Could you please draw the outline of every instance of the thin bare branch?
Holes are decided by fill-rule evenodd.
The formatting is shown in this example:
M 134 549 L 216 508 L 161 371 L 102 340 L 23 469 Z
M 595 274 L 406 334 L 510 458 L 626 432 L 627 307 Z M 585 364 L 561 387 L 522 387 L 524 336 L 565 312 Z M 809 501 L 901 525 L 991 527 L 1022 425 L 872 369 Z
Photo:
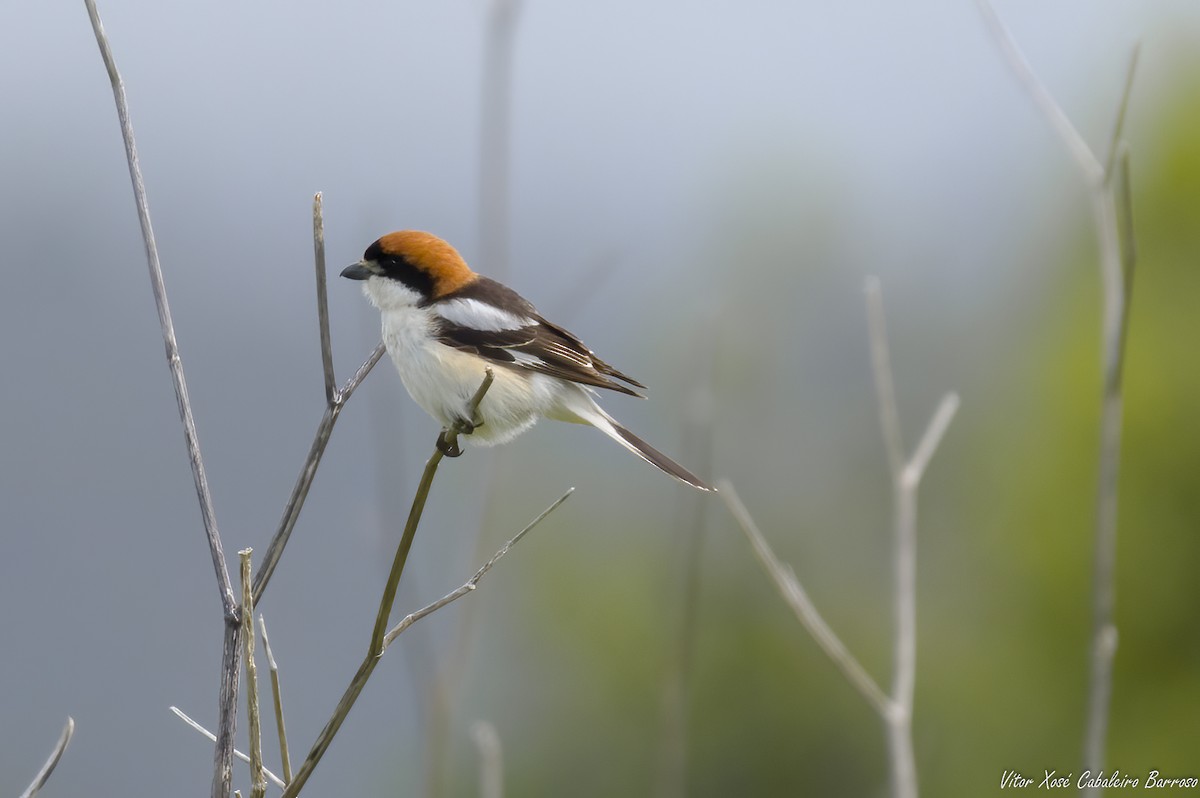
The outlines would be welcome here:
M 215 742 L 216 736 L 177 707 L 171 705 L 168 709 L 186 724 L 210 740 Z M 264 767 L 263 772 L 266 778 L 273 784 L 281 789 L 286 788 L 286 783 L 270 770 Z M 234 757 L 246 763 L 250 762 L 249 756 L 236 748 L 233 753 Z
M 238 619 L 237 606 L 219 532 L 198 438 L 151 221 L 124 85 L 117 67 L 94 0 L 84 0 L 99 49 L 111 83 L 147 259 L 152 291 L 158 313 L 169 368 L 172 378 L 194 482 L 218 587 L 226 627 L 223 651 L 223 669 L 219 694 L 220 711 L 218 740 L 214 757 L 214 774 L 211 798 L 224 798 L 229 795 L 238 683 L 237 658 Z
M 881 285 L 877 278 L 869 277 L 866 282 L 867 321 L 871 346 L 872 371 L 884 441 L 892 477 L 894 545 L 894 610 L 895 638 L 893 653 L 893 683 L 889 704 L 890 711 L 883 715 L 888 742 L 892 795 L 896 798 L 917 798 L 917 776 L 912 737 L 912 721 L 916 667 L 916 612 L 917 492 L 923 474 L 959 405 L 958 394 L 950 393 L 944 396 L 911 457 L 905 458 L 899 434 L 899 417 L 894 379 L 891 367 Z
M 1014 74 L 1066 147 L 1090 185 L 1098 185 L 1104 181 L 1104 168 L 1090 148 L 1034 71 L 1007 28 L 997 15 L 989 0 L 977 0 L 982 15 L 1005 60 Z
M 345 720 L 382 655 L 384 639 L 397 588 L 438 466 L 447 451 L 457 449 L 457 437 L 468 430 L 467 422 L 459 421 L 439 435 L 437 445 L 422 474 L 380 603 L 367 654 L 343 695 L 330 719 L 320 733 L 302 764 L 284 793 L 284 798 L 294 798 L 300 791 L 323 756 Z M 489 367 L 480 385 L 467 408 L 467 412 L 473 420 L 477 414 L 479 405 L 494 379 L 494 372 Z
M 951 392 L 944 395 L 916 448 L 911 458 L 906 464 L 903 472 L 905 483 L 919 484 L 926 468 L 960 405 L 958 393 Z
M 337 420 L 343 408 L 353 393 L 387 351 L 381 342 L 355 373 L 340 390 L 335 392 L 332 404 L 328 405 L 319 425 L 309 452 L 284 510 L 278 529 L 267 546 L 255 580 L 253 595 L 256 607 L 276 567 L 298 519 Z
M 415 536 L 436 470 L 445 452 L 439 444 L 428 462 L 418 487 L 381 601 L 371 639 L 369 652 L 376 657 L 382 654 L 384 640 L 399 581 L 406 564 L 407 557 Z M 480 403 L 493 383 L 495 373 L 487 367 L 484 379 L 467 407 L 467 413 L 472 419 L 476 417 Z M 457 422 L 442 439 L 448 451 L 457 446 L 456 439 L 467 427 L 461 422 Z
M 890 471 L 894 479 L 900 474 L 904 461 L 903 446 L 886 330 L 886 319 L 883 306 L 881 284 L 877 277 L 869 276 L 865 282 L 869 339 L 879 418 L 885 442 Z
M 804 590 L 794 572 L 777 558 L 729 480 L 719 480 L 717 492 L 750 542 L 761 564 L 801 623 L 827 655 L 849 681 L 885 720 L 893 713 L 892 702 L 845 646 L 825 621 Z
M 118 70 L 94 0 L 85 1 L 99 49 L 110 78 L 126 153 L 138 217 L 140 221 L 154 298 L 157 308 L 169 366 L 173 381 L 197 494 L 223 605 L 227 615 L 235 613 L 236 601 L 225 560 L 195 426 L 153 230 L 124 85 Z
M 1103 767 L 1112 685 L 1113 662 L 1119 637 L 1114 623 L 1118 480 L 1122 427 L 1122 382 L 1129 303 L 1135 256 L 1128 176 L 1128 154 L 1122 138 L 1125 118 L 1138 58 L 1138 47 L 1133 51 L 1120 104 L 1115 118 L 1108 157 L 1102 166 L 1022 56 L 987 0 L 979 0 L 980 8 L 1011 68 L 1041 109 L 1079 167 L 1090 195 L 1098 242 L 1103 300 L 1101 349 L 1103 374 L 1096 519 L 1094 542 L 1092 600 L 1093 609 L 1083 763 L 1084 768 L 1098 773 Z M 1088 796 L 1099 796 L 1099 787 L 1088 787 Z
M 519 532 L 509 540 L 469 579 L 463 585 L 434 602 L 406 616 L 384 636 L 383 649 L 387 649 L 397 637 L 416 622 L 475 590 L 479 582 L 498 561 L 529 532 L 568 499 L 576 489 L 573 486 L 532 520 Z
M 1137 251 L 1133 217 L 1129 155 L 1128 145 L 1123 142 L 1118 146 L 1118 166 L 1117 181 L 1114 185 L 1118 235 L 1121 243 L 1121 265 L 1124 301 L 1121 322 L 1121 345 L 1123 350 L 1127 331 L 1128 313 L 1132 297 L 1132 289 L 1137 257 Z M 1119 371 L 1115 376 L 1119 382 L 1122 376 Z M 1123 365 L 1123 356 L 1119 365 Z
M 505 282 L 509 275 L 510 188 L 512 81 L 513 55 L 516 24 L 521 4 L 520 0 L 490 0 L 488 7 L 488 20 L 483 59 L 484 71 L 484 87 L 482 92 L 479 193 L 480 247 L 487 265 L 486 271 L 495 278 Z
M 252 549 L 247 548 L 239 551 L 242 592 L 242 602 L 241 607 L 243 648 L 246 677 L 250 752 L 249 752 L 251 776 L 251 798 L 264 798 L 266 787 L 263 771 L 259 701 L 257 682 L 257 668 L 254 656 L 255 650 L 255 637 L 253 621 L 252 594 Z
M 279 670 L 270 645 L 264 618 L 260 613 L 259 624 L 265 653 L 268 663 L 272 688 L 273 699 L 283 775 L 285 781 L 290 781 L 292 776 L 289 750 L 285 725 Z
M 501 743 L 496 729 L 490 722 L 478 720 L 471 724 L 470 733 L 480 754 L 480 798 L 503 798 L 503 764 Z
M 60 761 L 68 746 L 74 733 L 75 724 L 73 718 L 68 717 L 60 736 L 48 758 L 25 791 L 21 794 L 20 798 L 34 798 L 47 781 Z
M 320 191 L 314 195 L 313 206 L 313 234 L 320 345 L 326 401 L 329 406 L 333 405 L 336 395 L 336 386 L 333 363 L 328 306 L 326 264 L 322 195 Z
M 1141 45 L 1139 41 L 1133 47 L 1126 75 L 1126 80 L 1122 93 L 1110 141 L 1108 157 L 1105 162 L 1104 173 L 1106 181 L 1111 182 L 1121 147 L 1127 110 L 1139 59 Z

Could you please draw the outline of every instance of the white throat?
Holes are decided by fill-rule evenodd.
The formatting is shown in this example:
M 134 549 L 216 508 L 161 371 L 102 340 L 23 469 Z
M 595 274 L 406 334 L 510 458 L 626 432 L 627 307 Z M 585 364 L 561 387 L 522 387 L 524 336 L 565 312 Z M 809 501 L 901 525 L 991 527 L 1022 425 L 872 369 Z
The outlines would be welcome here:
M 367 299 L 377 308 L 382 311 L 401 309 L 417 306 L 423 299 L 422 295 L 397 280 L 380 276 L 372 276 L 363 283 L 363 292 Z

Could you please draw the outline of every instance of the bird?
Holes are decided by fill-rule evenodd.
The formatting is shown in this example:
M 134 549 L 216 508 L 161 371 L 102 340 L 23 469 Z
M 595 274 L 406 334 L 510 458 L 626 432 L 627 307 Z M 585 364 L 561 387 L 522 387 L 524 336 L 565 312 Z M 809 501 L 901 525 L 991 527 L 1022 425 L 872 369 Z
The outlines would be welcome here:
M 631 452 L 677 480 L 705 492 L 713 487 L 621 425 L 595 401 L 599 388 L 644 399 L 637 390 L 646 386 L 599 359 L 576 335 L 544 318 L 528 300 L 499 282 L 474 272 L 451 244 L 428 232 L 404 229 L 384 235 L 367 247 L 361 259 L 342 270 L 341 277 L 363 282 L 363 294 L 381 313 L 383 343 L 412 400 L 444 427 L 437 446 L 448 457 L 463 453 L 446 433 L 457 424 L 472 444 L 488 446 L 506 443 L 544 418 L 593 426 Z M 470 403 L 490 368 L 494 379 L 471 418 Z

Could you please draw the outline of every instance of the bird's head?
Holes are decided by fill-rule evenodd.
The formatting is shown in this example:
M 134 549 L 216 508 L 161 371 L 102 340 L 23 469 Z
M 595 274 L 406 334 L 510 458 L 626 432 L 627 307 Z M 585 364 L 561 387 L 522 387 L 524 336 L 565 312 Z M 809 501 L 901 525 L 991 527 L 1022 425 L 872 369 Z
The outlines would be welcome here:
M 365 281 L 364 292 L 373 304 L 382 309 L 389 307 L 425 304 L 460 288 L 475 280 L 477 276 L 449 243 L 427 232 L 408 230 L 389 233 L 372 243 L 365 251 L 361 260 L 343 270 L 340 275 L 349 279 Z

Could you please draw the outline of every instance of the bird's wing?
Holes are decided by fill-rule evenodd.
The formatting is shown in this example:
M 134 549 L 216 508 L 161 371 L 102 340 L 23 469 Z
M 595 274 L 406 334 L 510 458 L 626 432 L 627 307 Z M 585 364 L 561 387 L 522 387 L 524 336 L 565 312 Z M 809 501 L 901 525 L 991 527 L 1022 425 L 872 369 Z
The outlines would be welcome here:
M 581 384 L 608 389 L 635 396 L 641 395 L 616 380 L 641 388 L 646 387 L 612 367 L 593 354 L 576 336 L 541 317 L 533 306 L 510 289 L 486 278 L 480 278 L 469 286 L 442 298 L 430 306 L 437 318 L 436 338 L 445 345 L 472 352 L 501 366 L 541 373 Z

